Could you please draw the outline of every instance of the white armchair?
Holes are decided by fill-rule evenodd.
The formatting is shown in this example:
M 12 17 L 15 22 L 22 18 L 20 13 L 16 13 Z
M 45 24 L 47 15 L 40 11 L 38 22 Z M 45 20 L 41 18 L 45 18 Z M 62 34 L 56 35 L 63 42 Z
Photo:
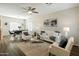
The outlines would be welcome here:
M 74 38 L 72 36 L 70 39 L 69 37 L 67 44 L 65 48 L 59 47 L 58 43 L 56 42 L 55 42 L 49 46 L 49 53 L 57 56 L 69 56 L 72 48 L 74 44 Z
M 31 35 L 29 35 L 27 31 L 27 34 L 26 31 L 23 31 L 22 34 L 22 39 L 26 41 L 31 39 Z

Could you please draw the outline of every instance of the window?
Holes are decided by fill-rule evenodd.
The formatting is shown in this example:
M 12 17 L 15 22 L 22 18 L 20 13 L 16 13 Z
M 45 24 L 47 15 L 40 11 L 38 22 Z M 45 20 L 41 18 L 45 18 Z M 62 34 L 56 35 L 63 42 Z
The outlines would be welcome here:
M 16 30 L 20 30 L 21 24 L 16 22 L 10 22 L 10 29 L 8 30 L 12 31 Z

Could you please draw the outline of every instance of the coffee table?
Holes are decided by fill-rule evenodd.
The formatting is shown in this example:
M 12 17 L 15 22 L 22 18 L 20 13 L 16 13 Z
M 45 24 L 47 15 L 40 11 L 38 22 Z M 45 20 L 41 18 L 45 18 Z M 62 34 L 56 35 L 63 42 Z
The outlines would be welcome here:
M 50 44 L 45 42 L 41 43 L 37 43 L 27 42 L 19 42 L 21 43 L 16 43 L 16 46 L 27 56 L 48 56 L 49 54 L 48 49 Z

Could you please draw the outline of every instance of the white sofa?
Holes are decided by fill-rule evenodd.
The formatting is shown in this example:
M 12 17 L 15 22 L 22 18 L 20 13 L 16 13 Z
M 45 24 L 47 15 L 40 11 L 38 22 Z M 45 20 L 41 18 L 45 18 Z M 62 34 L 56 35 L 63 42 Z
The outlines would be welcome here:
M 69 56 L 71 52 L 71 50 L 74 44 L 74 38 L 72 37 L 71 36 L 68 40 L 68 42 L 65 48 L 59 47 L 58 43 L 56 42 L 55 42 L 49 46 L 49 53 L 57 56 Z

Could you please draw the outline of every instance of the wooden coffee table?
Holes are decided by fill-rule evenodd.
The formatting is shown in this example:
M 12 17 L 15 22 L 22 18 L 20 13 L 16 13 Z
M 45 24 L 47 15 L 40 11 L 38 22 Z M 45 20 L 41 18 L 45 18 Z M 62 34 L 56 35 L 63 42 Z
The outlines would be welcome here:
M 19 42 L 21 43 L 16 43 L 16 46 L 27 56 L 48 56 L 49 55 L 48 48 L 50 44 L 45 42 L 41 43 L 37 43 L 27 42 Z

